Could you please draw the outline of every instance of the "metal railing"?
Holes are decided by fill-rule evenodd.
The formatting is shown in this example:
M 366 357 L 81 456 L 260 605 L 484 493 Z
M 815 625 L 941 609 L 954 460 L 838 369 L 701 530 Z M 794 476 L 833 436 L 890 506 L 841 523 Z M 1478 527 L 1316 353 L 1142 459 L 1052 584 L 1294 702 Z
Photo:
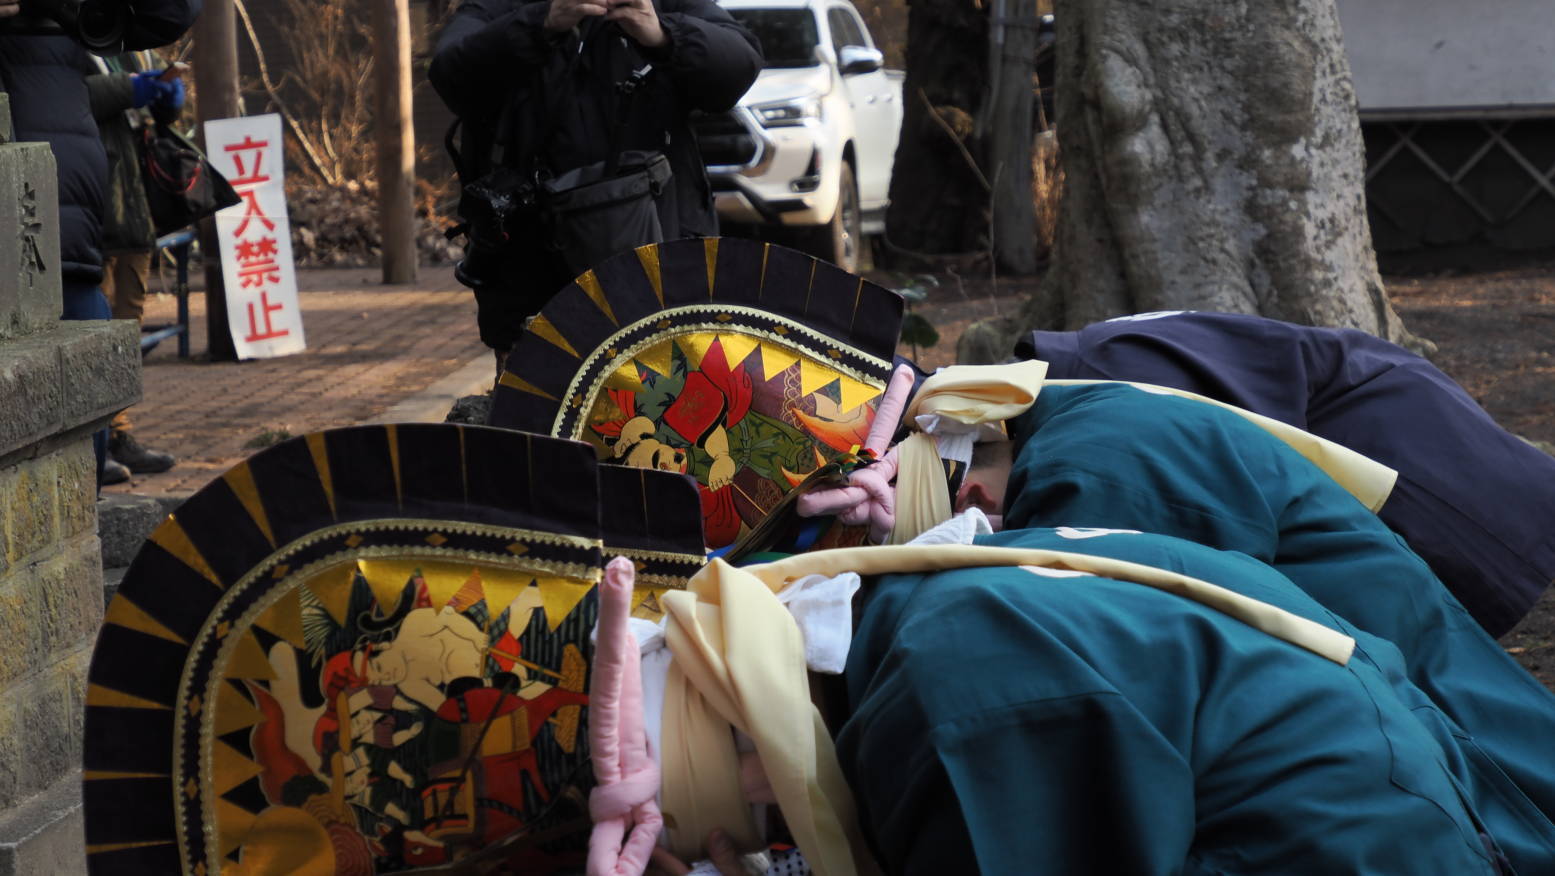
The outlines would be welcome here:
M 180 359 L 189 358 L 189 316 L 188 307 L 189 285 L 189 265 L 191 250 L 195 240 L 193 228 L 187 228 L 159 237 L 153 257 L 159 259 L 165 254 L 174 262 L 175 278 L 172 290 L 177 302 L 176 321 L 170 324 L 143 325 L 140 343 L 142 355 L 147 354 L 165 339 L 177 337 L 177 354 Z

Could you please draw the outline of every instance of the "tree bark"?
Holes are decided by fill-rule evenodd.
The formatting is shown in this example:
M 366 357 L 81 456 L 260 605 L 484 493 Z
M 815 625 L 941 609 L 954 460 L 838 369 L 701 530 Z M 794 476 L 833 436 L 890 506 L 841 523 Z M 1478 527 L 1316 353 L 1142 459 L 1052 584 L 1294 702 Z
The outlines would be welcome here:
M 195 25 L 194 45 L 195 49 L 194 74 L 196 78 L 197 114 L 202 138 L 205 121 L 241 116 L 237 54 L 236 18 L 232 0 L 207 0 Z M 213 216 L 199 222 L 200 245 L 204 256 L 205 293 L 207 310 L 207 350 L 211 359 L 231 361 L 237 358 L 228 316 L 218 237 Z
M 1038 21 L 1036 0 L 993 0 L 990 27 L 990 109 L 980 117 L 980 126 L 986 130 L 988 176 L 992 184 L 989 220 L 995 263 L 1001 271 L 1017 274 L 1033 274 L 1037 268 L 1036 219 L 1032 182 L 1033 132 L 1033 71 Z
M 382 250 L 383 281 L 387 284 L 412 283 L 416 281 L 418 262 L 415 234 L 414 189 L 414 136 L 412 110 L 411 42 L 408 0 L 374 0 L 373 9 L 376 109 L 374 123 L 377 150 L 378 212 Z
M 1388 302 L 1378 272 L 1364 205 L 1362 145 L 1353 89 L 1334 0 L 1179 0 L 1157 3 L 1117 0 L 1057 0 L 1057 126 L 1065 182 L 1051 272 L 1021 315 L 1025 326 L 1072 328 L 1120 314 L 1175 308 L 1253 313 L 1298 323 L 1358 328 L 1401 343 L 1412 341 Z
M 904 116 L 894 163 L 886 221 L 888 240 L 893 247 L 924 253 L 960 253 L 985 250 L 989 191 L 962 151 L 966 147 L 977 153 L 972 139 L 974 122 L 988 86 L 987 16 L 971 0 L 912 0 L 909 6 L 906 76 L 903 90 Z

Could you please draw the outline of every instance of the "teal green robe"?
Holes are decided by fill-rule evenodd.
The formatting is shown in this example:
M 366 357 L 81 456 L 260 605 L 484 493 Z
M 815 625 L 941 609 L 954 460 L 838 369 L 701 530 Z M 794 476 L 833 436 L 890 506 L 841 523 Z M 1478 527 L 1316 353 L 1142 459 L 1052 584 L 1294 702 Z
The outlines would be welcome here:
M 869 591 L 846 668 L 850 712 L 837 737 L 838 753 L 875 852 L 889 873 L 1080 874 L 1484 874 L 1497 872 L 1488 830 L 1454 768 L 1463 760 L 1450 725 L 1407 681 L 1396 649 L 1343 623 L 1271 569 L 1246 557 L 1160 536 L 1139 534 L 1068 539 L 1046 529 L 996 535 L 988 543 L 1116 556 L 1205 579 L 1357 636 L 1362 648 L 1342 666 L 1198 603 L 1145 585 L 1096 577 L 1042 577 L 1016 567 L 881 577 Z
M 1304 458 L 1244 419 L 1209 405 L 1114 385 L 1044 388 L 1032 410 L 1014 422 L 1016 460 L 1006 499 L 1005 525 L 1011 529 L 1042 526 L 1131 528 L 1174 536 L 1219 549 L 1239 551 L 1274 567 L 1312 598 L 1358 628 L 1394 643 L 1403 655 L 1408 677 L 1472 744 L 1476 805 L 1518 810 L 1525 795 L 1546 817 L 1555 811 L 1555 698 L 1483 631 L 1414 553 L 1372 513 Z M 1501 840 L 1521 872 L 1555 872 L 1555 852 L 1541 842 L 1522 850 L 1515 836 Z M 1549 822 L 1534 825 L 1541 834 Z

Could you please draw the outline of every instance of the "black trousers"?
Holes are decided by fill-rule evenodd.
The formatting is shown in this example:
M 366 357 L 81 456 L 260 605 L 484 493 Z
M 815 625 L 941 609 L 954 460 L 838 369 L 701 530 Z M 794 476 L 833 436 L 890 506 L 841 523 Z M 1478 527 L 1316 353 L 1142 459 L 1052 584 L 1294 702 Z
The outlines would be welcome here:
M 575 278 L 559 254 L 544 245 L 514 246 L 498 253 L 472 253 L 459 265 L 459 279 L 471 287 L 476 297 L 479 334 L 483 343 L 501 353 L 510 350 L 522 331 L 526 319 L 540 311 L 548 301 Z

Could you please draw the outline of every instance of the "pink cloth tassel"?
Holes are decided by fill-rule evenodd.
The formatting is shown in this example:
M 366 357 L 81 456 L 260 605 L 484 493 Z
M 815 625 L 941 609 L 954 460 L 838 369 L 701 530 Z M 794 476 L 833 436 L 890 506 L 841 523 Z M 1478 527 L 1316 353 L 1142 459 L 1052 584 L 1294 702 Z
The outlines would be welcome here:
M 877 462 L 850 475 L 848 486 L 816 491 L 799 498 L 797 508 L 800 517 L 835 515 L 846 525 L 869 524 L 871 540 L 877 543 L 885 541 L 894 527 L 895 493 L 891 483 L 897 472 L 897 456 L 894 448 L 888 453 L 886 448 L 899 423 L 909 401 L 914 381 L 913 371 L 910 366 L 900 364 L 894 373 L 878 407 L 864 446 L 880 458 Z
M 645 729 L 639 646 L 628 625 L 636 570 L 630 560 L 619 557 L 608 563 L 599 589 L 598 628 L 589 697 L 589 735 L 593 768 L 597 782 L 589 800 L 590 813 L 595 823 L 590 837 L 587 870 L 588 876 L 640 876 L 646 869 L 663 821 L 656 799 L 660 784 L 659 771 L 648 749 Z

